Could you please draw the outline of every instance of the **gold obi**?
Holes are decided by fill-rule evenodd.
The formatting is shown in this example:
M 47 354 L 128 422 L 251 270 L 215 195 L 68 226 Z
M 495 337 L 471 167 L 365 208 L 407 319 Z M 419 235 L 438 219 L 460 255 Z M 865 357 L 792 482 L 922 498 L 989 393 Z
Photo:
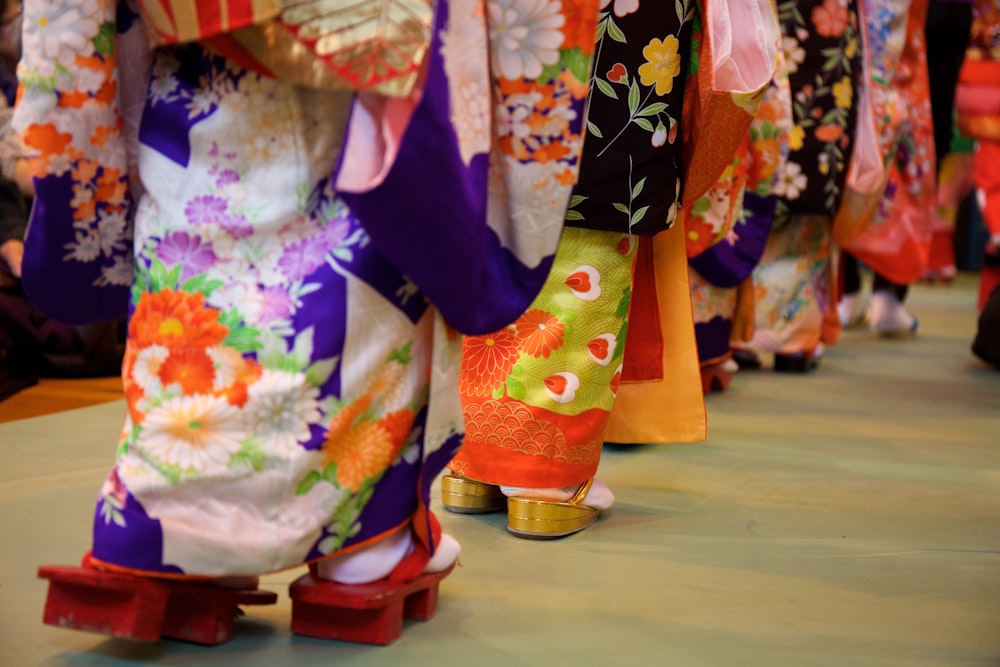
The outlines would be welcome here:
M 415 84 L 422 61 L 429 45 L 435 0 L 139 0 L 139 5 L 154 44 L 161 45 L 197 41 L 207 42 L 228 56 L 238 55 L 237 61 L 276 77 L 309 87 L 329 89 L 364 89 L 395 96 L 407 96 Z

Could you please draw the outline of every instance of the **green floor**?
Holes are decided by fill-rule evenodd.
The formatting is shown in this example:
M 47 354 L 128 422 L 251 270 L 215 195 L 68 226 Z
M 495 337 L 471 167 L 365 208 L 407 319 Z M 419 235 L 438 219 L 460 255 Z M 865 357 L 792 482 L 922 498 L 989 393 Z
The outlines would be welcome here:
M 919 338 L 879 342 L 863 331 L 848 332 L 814 375 L 788 377 L 764 371 L 738 376 L 727 394 L 709 397 L 709 439 L 706 443 L 605 452 L 601 474 L 619 496 L 612 514 L 581 534 L 557 542 L 526 542 L 507 535 L 502 517 L 442 516 L 443 524 L 464 543 L 463 566 L 442 584 L 439 615 L 427 624 L 408 624 L 400 641 L 389 647 L 368 647 L 294 637 L 287 631 L 290 607 L 284 587 L 298 572 L 266 578 L 265 586 L 281 592 L 278 606 L 253 611 L 229 644 L 209 649 L 173 642 L 143 645 L 46 627 L 40 621 L 45 585 L 33 575 L 38 564 L 73 563 L 87 547 L 91 508 L 111 458 L 123 408 L 121 403 L 0 425 L 0 537 L 0 664 L 7 666 L 159 663 L 173 665 L 419 665 L 480 667 L 530 665 L 791 665 L 1000 665 L 1000 373 L 980 366 L 967 352 L 975 327 L 975 284 L 969 276 L 950 288 L 917 288 L 910 301 L 922 324 Z

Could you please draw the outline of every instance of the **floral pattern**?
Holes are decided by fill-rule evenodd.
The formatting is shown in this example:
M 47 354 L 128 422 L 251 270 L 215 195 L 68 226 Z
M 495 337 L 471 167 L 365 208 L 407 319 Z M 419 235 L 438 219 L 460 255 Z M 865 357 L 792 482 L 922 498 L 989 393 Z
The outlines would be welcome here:
M 204 545 L 218 536 L 163 533 L 163 554 L 138 549 L 129 557 L 117 552 L 113 530 L 139 533 L 152 518 L 165 526 L 195 519 L 166 492 L 192 482 L 200 485 L 249 483 L 254 477 L 288 479 L 307 530 L 287 558 L 320 557 L 389 527 L 384 517 L 371 515 L 373 490 L 391 467 L 418 465 L 426 451 L 418 415 L 426 415 L 430 350 L 427 324 L 413 325 L 434 315 L 423 300 L 404 290 L 346 298 L 345 285 L 363 282 L 365 264 L 378 260 L 365 233 L 322 176 L 316 186 L 296 175 L 283 184 L 293 195 L 276 196 L 263 181 L 276 178 L 266 166 L 274 135 L 316 130 L 311 114 L 340 114 L 327 95 L 287 89 L 287 84 L 249 74 L 192 46 L 159 53 L 154 73 L 154 90 L 171 90 L 167 96 L 151 92 L 146 117 L 158 122 L 169 109 L 181 109 L 194 137 L 207 124 L 213 141 L 192 142 L 187 164 L 161 163 L 161 179 L 149 180 L 136 230 L 138 260 L 123 375 L 129 412 L 119 449 L 119 460 L 99 504 L 94 556 L 141 569 L 160 569 L 159 561 L 183 563 L 185 571 L 207 573 L 221 564 L 203 559 Z M 318 299 L 335 304 L 340 293 L 341 307 L 374 310 L 364 336 L 378 335 L 386 360 L 367 375 L 343 375 L 344 365 L 369 343 L 318 336 L 341 328 L 330 315 L 310 316 Z M 264 136 L 248 147 L 238 132 L 227 132 L 213 123 L 231 124 L 237 114 Z M 309 100 L 295 127 L 290 105 L 275 102 L 282 96 Z M 234 567 L 248 571 L 273 570 L 250 552 Z M 258 490 L 243 501 L 281 507 L 280 498 Z M 320 150 L 311 156 L 315 175 L 336 156 Z M 240 530 L 266 529 L 245 516 Z M 174 207 L 166 203 L 177 191 L 176 182 L 186 184 Z M 274 155 L 290 156 L 287 145 Z
M 559 48 L 563 42 L 562 28 L 565 22 L 559 2 L 554 3 L 543 0 L 492 0 L 487 4 L 490 17 L 490 39 L 500 47 L 493 50 L 493 66 L 502 78 L 513 80 L 524 78 L 539 78 L 544 67 L 557 63 L 560 57 Z
M 462 450 L 450 465 L 452 469 L 485 481 L 496 480 L 498 472 L 504 484 L 532 473 L 522 471 L 523 466 L 539 469 L 537 457 L 549 459 L 547 486 L 562 486 L 575 482 L 553 480 L 586 478 L 597 467 L 604 429 L 620 379 L 631 294 L 631 274 L 638 246 L 634 236 L 567 228 L 546 287 L 528 311 L 511 326 L 490 335 L 467 337 L 463 346 L 460 391 L 468 428 Z
M 909 284 L 922 275 L 930 250 L 936 193 L 936 172 L 933 127 L 924 26 L 928 7 L 927 0 L 915 0 L 902 15 L 887 17 L 885 11 L 876 15 L 884 24 L 875 26 L 875 33 L 869 32 L 869 42 L 892 37 L 903 31 L 901 47 L 882 45 L 873 50 L 884 55 L 883 61 L 872 69 L 873 106 L 878 119 L 883 153 L 889 161 L 888 183 L 872 223 L 846 246 L 848 250 L 883 276 L 900 284 Z M 886 25 L 892 25 L 896 30 L 887 34 Z
M 687 251 L 692 260 L 689 272 L 693 314 L 699 357 L 703 364 L 710 364 L 728 356 L 734 316 L 740 298 L 747 296 L 736 287 L 751 275 L 762 255 L 774 210 L 773 201 L 781 184 L 778 179 L 787 155 L 792 120 L 788 77 L 783 68 L 783 57 L 779 54 L 777 71 L 750 126 L 747 138 L 736 157 L 744 163 L 742 179 L 724 178 L 713 192 L 736 181 L 745 188 L 732 196 L 733 203 L 727 208 L 707 208 L 703 214 L 694 216 L 688 226 Z M 710 246 L 705 246 L 702 236 L 708 237 Z M 697 215 L 700 208 L 696 203 L 694 210 Z
M 566 219 L 568 225 L 588 229 L 648 235 L 670 228 L 676 216 L 680 189 L 677 135 L 681 116 L 692 26 L 696 14 L 694 2 L 678 0 L 675 11 L 663 11 L 651 3 L 617 1 L 605 3 L 599 16 L 593 71 L 590 83 L 590 105 L 580 175 Z
M 121 150 L 122 128 L 117 115 L 118 78 L 115 48 L 115 4 L 109 0 L 62 1 L 31 4 L 25 7 L 23 58 L 18 70 L 23 92 L 14 124 L 22 131 L 29 167 L 34 176 L 41 179 L 42 197 L 53 188 L 64 188 L 71 182 L 72 194 L 66 215 L 72 221 L 73 233 L 66 239 L 36 235 L 26 251 L 29 260 L 40 244 L 62 245 L 44 251 L 61 252 L 68 270 L 64 300 L 72 301 L 80 289 L 111 286 L 122 301 L 133 276 L 129 240 L 131 229 L 128 213 L 131 203 L 125 152 Z M 58 108 L 84 119 L 85 132 L 75 132 L 63 122 L 46 122 L 26 126 L 20 119 L 29 114 L 43 114 Z M 44 297 L 37 305 L 58 314 L 60 307 L 51 308 Z
M 110 0 L 66 0 L 33 10 L 22 68 L 25 99 L 18 112 L 31 154 L 38 195 L 28 266 L 43 296 L 75 318 L 130 310 L 128 345 L 123 368 L 127 413 L 115 465 L 102 488 L 95 515 L 93 558 L 136 571 L 213 576 L 265 573 L 323 557 L 427 517 L 430 483 L 456 451 L 463 427 L 457 387 L 461 344 L 441 313 L 463 332 L 475 328 L 463 298 L 490 304 L 490 322 L 507 323 L 533 299 L 554 250 L 579 158 L 596 5 L 583 2 L 438 2 L 424 98 L 416 104 L 399 155 L 441 148 L 448 161 L 432 160 L 469 200 L 403 233 L 386 206 L 427 191 L 415 185 L 412 163 L 396 156 L 403 183 L 383 190 L 342 188 L 338 164 L 360 158 L 345 132 L 353 97 L 259 75 L 196 43 L 155 49 L 150 67 L 118 68 L 115 47 L 132 45 L 121 61 L 149 56 L 141 18 Z M 555 358 L 563 345 L 560 325 L 534 312 L 521 327 L 508 328 L 509 339 L 539 359 Z M 573 378 L 557 373 L 541 382 L 562 401 L 573 394 Z M 141 93 L 144 106 L 136 136 L 124 136 L 134 117 L 117 106 Z M 496 107 L 462 107 L 461 100 L 482 98 L 482 90 L 496 92 Z M 487 45 L 487 27 L 496 20 L 516 29 L 510 43 L 497 31 Z M 469 291 L 477 275 L 510 281 Z M 68 288 L 50 289 L 53 268 L 67 275 Z M 512 78 L 489 76 L 490 53 Z M 446 267 L 434 257 L 443 247 L 451 260 Z M 58 43 L 45 30 L 60 26 Z M 465 207 L 488 216 L 465 216 Z
M 821 341 L 824 312 L 829 304 L 829 265 L 831 244 L 826 216 L 793 217 L 776 218 L 762 260 L 754 272 L 756 332 L 750 346 L 759 350 L 784 353 L 811 352 Z
M 839 205 L 856 122 L 855 99 L 862 69 L 858 10 L 856 0 L 809 0 L 804 2 L 785 0 L 779 3 L 779 17 L 784 35 L 782 45 L 790 79 L 794 125 L 790 145 L 790 154 L 776 188 L 784 208 L 793 213 L 834 215 Z

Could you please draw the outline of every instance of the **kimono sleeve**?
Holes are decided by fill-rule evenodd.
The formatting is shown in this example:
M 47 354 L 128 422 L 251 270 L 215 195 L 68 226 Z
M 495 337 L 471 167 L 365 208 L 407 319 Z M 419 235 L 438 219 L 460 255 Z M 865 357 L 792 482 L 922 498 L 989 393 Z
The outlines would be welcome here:
M 133 273 L 130 213 L 132 206 L 129 185 L 125 131 L 119 103 L 120 85 L 117 48 L 119 32 L 132 26 L 137 16 L 113 0 L 64 0 L 60 2 L 26 2 L 23 25 L 23 56 L 18 71 L 21 89 L 13 126 L 21 132 L 35 187 L 35 201 L 28 225 L 22 283 L 26 293 L 33 304 L 52 318 L 79 325 L 119 317 L 126 313 Z

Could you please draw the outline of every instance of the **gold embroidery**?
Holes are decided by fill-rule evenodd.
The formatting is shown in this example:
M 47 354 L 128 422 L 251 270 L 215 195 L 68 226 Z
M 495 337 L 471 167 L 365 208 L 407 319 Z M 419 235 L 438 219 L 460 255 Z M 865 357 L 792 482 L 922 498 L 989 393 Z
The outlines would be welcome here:
M 420 66 L 429 47 L 434 0 L 241 0 L 220 0 L 221 26 L 204 26 L 199 22 L 195 0 L 141 0 L 140 8 L 158 43 L 176 43 L 210 38 L 222 33 L 228 33 L 274 75 L 301 85 L 329 89 L 363 89 L 395 96 L 407 96 L 415 84 Z M 241 26 L 245 12 L 241 10 L 250 6 L 252 25 Z
M 487 401 L 482 403 L 468 404 L 464 407 L 466 427 L 466 440 L 576 465 L 590 465 L 600 460 L 601 444 L 592 442 L 570 445 L 556 423 L 533 416 L 528 408 L 518 402 L 504 402 Z

